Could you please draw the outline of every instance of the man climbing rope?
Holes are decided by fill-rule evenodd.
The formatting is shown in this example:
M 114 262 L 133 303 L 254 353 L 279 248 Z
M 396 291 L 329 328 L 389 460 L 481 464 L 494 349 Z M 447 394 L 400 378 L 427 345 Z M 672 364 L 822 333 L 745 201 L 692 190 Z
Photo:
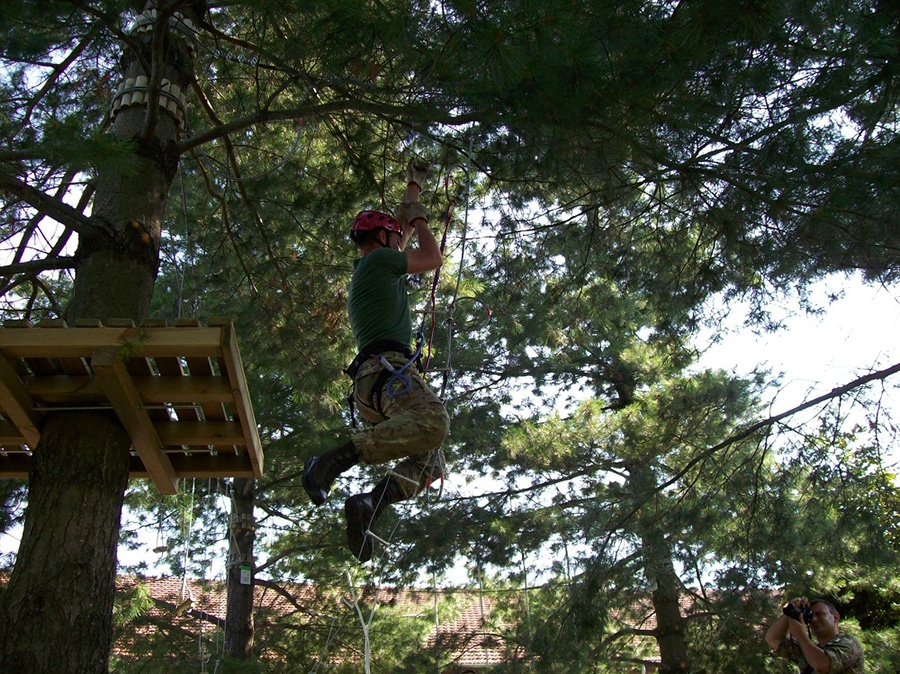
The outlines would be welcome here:
M 368 561 L 374 553 L 374 539 L 370 528 L 391 504 L 414 497 L 442 475 L 441 445 L 449 432 L 449 417 L 439 398 L 431 391 L 415 366 L 420 353 L 410 350 L 413 332 L 406 288 L 406 276 L 434 270 L 442 265 L 442 251 L 428 225 L 427 210 L 417 201 L 426 173 L 426 167 L 411 161 L 407 170 L 406 200 L 397 210 L 396 217 L 377 211 L 361 211 L 352 222 L 351 236 L 362 254 L 356 262 L 349 289 L 348 314 L 359 352 L 347 371 L 354 380 L 353 400 L 361 415 L 374 426 L 354 434 L 346 443 L 306 460 L 302 484 L 315 506 L 324 503 L 335 478 L 359 462 L 376 465 L 403 458 L 370 492 L 350 496 L 345 502 L 348 549 L 361 561 Z M 405 249 L 413 233 L 417 236 L 418 248 Z

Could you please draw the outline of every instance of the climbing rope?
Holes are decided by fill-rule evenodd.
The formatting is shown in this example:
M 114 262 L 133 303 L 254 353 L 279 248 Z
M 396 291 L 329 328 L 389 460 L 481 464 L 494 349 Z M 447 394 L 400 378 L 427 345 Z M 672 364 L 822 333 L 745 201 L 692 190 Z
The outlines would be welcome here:
M 470 136 L 465 176 L 465 204 L 460 246 L 460 254 L 455 287 L 446 311 L 444 322 L 446 329 L 446 348 L 445 363 L 442 369 L 443 375 L 438 397 L 443 401 L 452 369 L 452 342 L 455 323 L 453 314 L 456 307 L 462 282 L 462 276 L 465 269 L 466 248 L 471 202 L 471 165 L 473 146 L 473 140 Z M 424 371 L 428 371 L 437 321 L 436 295 L 441 268 L 436 271 L 432 285 L 430 310 L 423 318 L 423 326 L 428 313 L 431 315 L 431 328 L 428 346 L 428 357 L 424 365 Z M 445 217 L 445 224 L 441 242 L 441 251 L 443 255 L 452 218 L 452 212 L 457 200 L 449 198 L 449 176 L 445 180 L 445 190 L 447 190 L 448 204 Z
M 428 347 L 426 357 L 423 366 L 423 374 L 427 372 L 429 367 L 433 348 L 433 343 L 437 321 L 436 320 L 437 291 L 442 266 L 437 268 L 432 281 L 430 295 L 430 310 L 424 313 L 419 333 L 424 338 L 424 328 L 427 317 L 431 315 L 431 325 L 429 337 L 427 343 Z M 449 175 L 445 179 L 445 189 L 448 199 L 444 220 L 444 227 L 439 247 L 442 257 L 445 251 L 448 234 L 452 220 L 453 209 L 456 203 L 455 199 L 449 197 Z

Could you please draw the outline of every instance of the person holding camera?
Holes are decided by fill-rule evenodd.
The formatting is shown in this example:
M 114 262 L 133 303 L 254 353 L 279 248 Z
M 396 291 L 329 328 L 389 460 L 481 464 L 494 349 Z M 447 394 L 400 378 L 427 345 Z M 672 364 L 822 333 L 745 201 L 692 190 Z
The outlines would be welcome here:
M 854 637 L 840 631 L 839 626 L 840 615 L 834 605 L 823 599 L 808 600 L 796 599 L 784 607 L 782 614 L 767 630 L 765 639 L 775 655 L 798 663 L 800 674 L 862 674 L 864 670 L 864 660 L 862 647 Z

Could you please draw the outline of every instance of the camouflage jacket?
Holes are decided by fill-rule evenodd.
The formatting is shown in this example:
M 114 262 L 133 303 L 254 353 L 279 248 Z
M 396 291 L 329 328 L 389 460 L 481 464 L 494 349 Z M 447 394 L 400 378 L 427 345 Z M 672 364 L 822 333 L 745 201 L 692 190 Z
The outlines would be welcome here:
M 829 656 L 832 664 L 830 674 L 864 674 L 864 659 L 862 647 L 854 637 L 844 633 L 839 633 L 825 644 L 820 646 Z M 781 644 L 775 654 L 798 663 L 800 674 L 812 674 L 817 671 L 810 667 L 803 657 L 801 649 L 798 643 L 788 636 Z

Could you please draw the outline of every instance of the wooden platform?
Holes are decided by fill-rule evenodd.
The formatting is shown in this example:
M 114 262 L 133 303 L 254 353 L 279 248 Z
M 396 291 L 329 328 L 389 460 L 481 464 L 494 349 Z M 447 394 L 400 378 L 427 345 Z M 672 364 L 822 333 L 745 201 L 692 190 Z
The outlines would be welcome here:
M 133 440 L 131 477 L 150 477 L 162 493 L 176 493 L 178 477 L 262 477 L 263 455 L 232 322 L 226 319 L 209 319 L 204 326 L 192 318 L 169 326 L 162 322 L 149 322 L 137 327 L 127 320 L 68 327 L 62 321 L 44 322 L 38 328 L 23 322 L 6 322 L 0 330 L 0 478 L 27 477 L 33 452 L 39 450 L 42 423 L 47 413 L 54 410 L 113 409 Z

